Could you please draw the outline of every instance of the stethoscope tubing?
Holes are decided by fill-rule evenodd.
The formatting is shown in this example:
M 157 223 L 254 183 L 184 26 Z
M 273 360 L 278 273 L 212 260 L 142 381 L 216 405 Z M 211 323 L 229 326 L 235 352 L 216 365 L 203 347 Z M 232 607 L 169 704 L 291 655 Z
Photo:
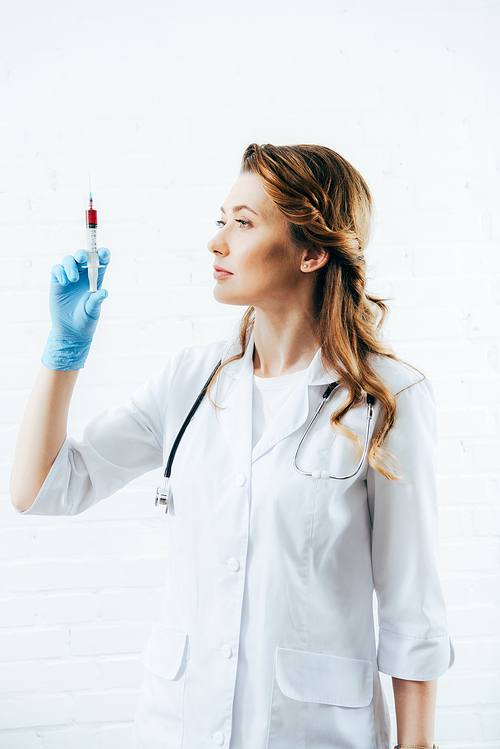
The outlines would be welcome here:
M 356 476 L 360 471 L 365 461 L 368 451 L 370 426 L 373 415 L 373 405 L 376 399 L 371 395 L 367 395 L 367 407 L 366 426 L 363 449 L 361 457 L 356 468 L 352 473 L 342 476 L 335 476 L 326 471 L 314 471 L 310 472 L 304 471 L 297 464 L 299 454 L 301 447 L 313 425 L 325 406 L 332 396 L 339 383 L 335 382 L 330 384 L 323 394 L 322 400 L 306 428 L 295 453 L 293 464 L 295 469 L 302 475 L 316 478 L 340 480 L 341 481 L 350 479 Z
M 301 447 L 316 420 L 338 386 L 338 381 L 329 384 L 322 396 L 322 400 L 306 428 L 295 453 L 293 464 L 295 469 L 302 475 L 312 477 L 316 479 L 322 478 L 324 479 L 345 480 L 352 478 L 358 474 L 366 458 L 368 450 L 370 425 L 373 414 L 373 405 L 376 399 L 371 395 L 367 395 L 367 419 L 363 450 L 361 458 L 355 470 L 350 474 L 343 476 L 335 476 L 326 471 L 317 471 L 307 472 L 299 468 L 297 462 Z M 210 375 L 192 406 L 175 439 L 169 454 L 165 468 L 163 486 L 157 487 L 155 505 L 161 504 L 165 505 L 165 512 L 168 512 L 170 496 L 170 479 L 173 463 L 178 447 L 187 428 L 205 396 L 207 390 L 222 362 L 219 361 Z
M 172 445 L 165 468 L 162 486 L 157 487 L 155 498 L 155 507 L 160 503 L 165 506 L 165 513 L 168 513 L 171 492 L 170 479 L 173 462 L 179 445 L 186 430 L 205 396 L 207 390 L 223 360 L 219 360 L 200 392 L 182 425 Z
M 194 416 L 205 395 L 208 388 L 217 371 L 221 365 L 222 361 L 221 359 L 217 364 L 204 385 L 181 427 L 174 441 L 168 457 L 164 475 L 166 479 L 170 478 L 173 461 L 181 440 L 190 422 Z

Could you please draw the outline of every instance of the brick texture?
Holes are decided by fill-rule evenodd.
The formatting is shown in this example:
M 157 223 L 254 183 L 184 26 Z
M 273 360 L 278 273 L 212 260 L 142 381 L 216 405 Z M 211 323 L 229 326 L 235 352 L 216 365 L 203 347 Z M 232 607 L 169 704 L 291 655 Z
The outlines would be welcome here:
M 248 9 L 227 0 L 175 2 L 103 0 L 88 13 L 74 5 L 50 0 L 4 5 L 0 27 L 0 246 L 2 269 L 0 276 L 0 447 L 0 749 L 122 749 L 128 745 L 141 674 L 138 654 L 159 611 L 167 555 L 165 518 L 152 501 L 159 473 L 153 471 L 77 518 L 19 518 L 9 505 L 8 484 L 17 431 L 50 326 L 47 293 L 51 265 L 85 245 L 84 212 L 88 195 L 88 169 L 99 216 L 98 243 L 113 251 L 105 285 L 109 292 L 88 363 L 80 376 L 70 412 L 69 434 L 79 437 L 88 419 L 112 403 L 119 403 L 180 347 L 228 336 L 242 310 L 218 305 L 212 297 L 211 259 L 205 247 L 238 169 L 243 149 L 251 142 L 326 144 L 341 153 L 361 171 L 374 191 L 378 222 L 368 254 L 372 291 L 391 297 L 387 332 L 398 354 L 426 372 L 435 385 L 440 431 L 441 566 L 457 663 L 440 681 L 435 739 L 443 749 L 500 749 L 500 646 L 498 464 L 500 451 L 499 242 L 499 105 L 498 90 L 500 6 L 491 0 L 308 0 L 255 0 Z

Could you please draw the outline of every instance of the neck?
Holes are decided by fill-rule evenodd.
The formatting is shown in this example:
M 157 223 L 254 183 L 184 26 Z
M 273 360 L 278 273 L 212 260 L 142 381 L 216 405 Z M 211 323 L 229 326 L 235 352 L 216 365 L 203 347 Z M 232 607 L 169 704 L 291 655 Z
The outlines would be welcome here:
M 316 325 L 311 312 L 300 309 L 278 309 L 271 313 L 256 308 L 255 312 L 254 333 L 254 351 L 253 355 L 254 373 L 262 377 L 277 377 L 299 371 L 308 367 L 320 347 L 320 342 L 317 334 Z

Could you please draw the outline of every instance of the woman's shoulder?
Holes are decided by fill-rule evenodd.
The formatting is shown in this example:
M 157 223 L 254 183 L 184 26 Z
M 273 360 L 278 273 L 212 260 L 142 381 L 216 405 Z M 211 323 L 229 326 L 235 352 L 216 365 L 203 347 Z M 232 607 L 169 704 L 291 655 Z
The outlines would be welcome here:
M 373 355 L 370 363 L 377 374 L 389 387 L 391 391 L 395 396 L 421 382 L 427 381 L 425 375 L 415 367 L 399 359 L 395 359 L 381 355 Z
M 227 341 L 216 341 L 205 345 L 194 345 L 179 349 L 168 358 L 161 367 L 154 371 L 149 378 L 138 389 L 132 396 L 135 400 L 148 397 L 168 398 L 167 394 L 172 392 L 172 387 L 176 392 L 186 390 L 189 394 L 196 389 L 200 390 L 222 356 L 227 347 Z
M 215 341 L 205 345 L 195 345 L 182 348 L 178 350 L 134 393 L 133 398 L 139 400 L 152 397 L 169 404 L 173 400 L 177 401 L 179 406 L 185 407 L 184 399 L 193 399 L 201 389 L 216 366 L 227 348 L 227 341 Z
M 177 351 L 166 363 L 161 371 L 160 376 L 178 384 L 183 383 L 190 387 L 198 382 L 198 380 L 205 382 L 210 374 L 221 359 L 227 349 L 227 341 L 221 340 L 202 345 L 193 345 L 185 347 Z
M 178 365 L 181 369 L 185 367 L 189 368 L 198 364 L 201 365 L 206 362 L 206 366 L 211 370 L 215 365 L 224 355 L 228 347 L 228 341 L 224 340 L 220 340 L 201 345 L 194 345 L 186 347 L 180 350 L 175 358 L 177 359 Z

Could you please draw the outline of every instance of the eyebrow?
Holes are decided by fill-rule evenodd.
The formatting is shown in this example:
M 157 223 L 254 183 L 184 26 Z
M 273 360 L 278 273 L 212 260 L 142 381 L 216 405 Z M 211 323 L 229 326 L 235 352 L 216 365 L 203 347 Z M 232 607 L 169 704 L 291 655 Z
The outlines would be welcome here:
M 233 207 L 233 213 L 237 212 L 243 209 L 246 209 L 258 216 L 258 214 L 252 209 L 249 206 L 245 205 L 238 205 Z M 225 214 L 225 211 L 222 205 L 220 208 L 221 212 Z

